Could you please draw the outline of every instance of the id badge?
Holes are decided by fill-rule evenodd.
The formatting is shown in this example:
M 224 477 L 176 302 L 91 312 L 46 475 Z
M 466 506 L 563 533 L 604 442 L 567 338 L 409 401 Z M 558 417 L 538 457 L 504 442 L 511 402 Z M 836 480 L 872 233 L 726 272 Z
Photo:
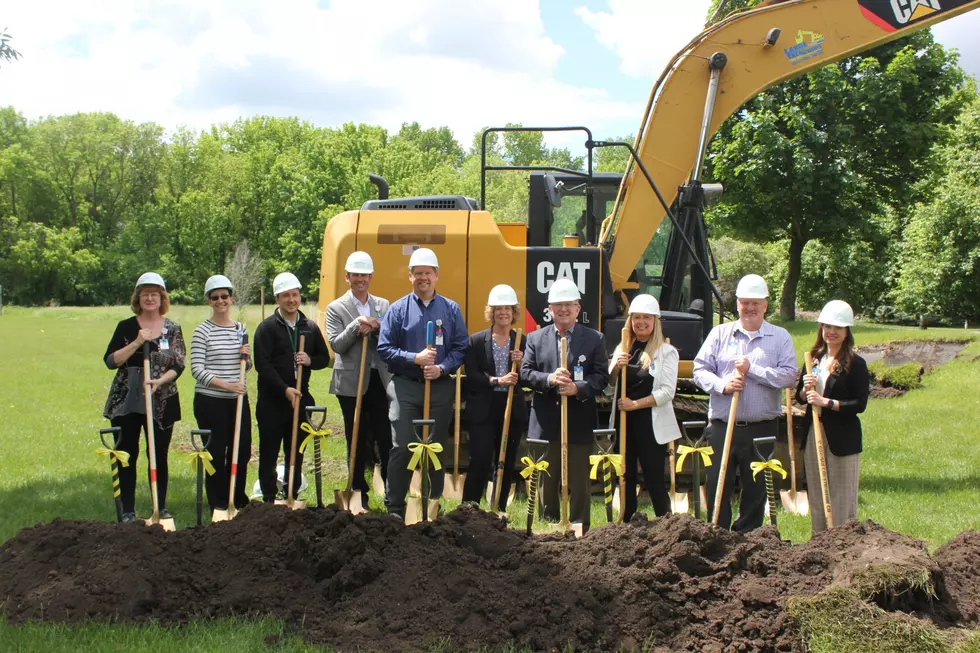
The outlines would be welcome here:
M 444 337 L 441 333 L 435 336 L 435 345 L 438 346 L 444 346 Z
M 159 342 L 159 349 L 162 351 L 168 351 L 169 349 L 169 340 L 166 338 L 161 338 Z
M 573 369 L 573 377 L 574 381 L 584 381 L 584 367 L 580 365 L 576 365 Z

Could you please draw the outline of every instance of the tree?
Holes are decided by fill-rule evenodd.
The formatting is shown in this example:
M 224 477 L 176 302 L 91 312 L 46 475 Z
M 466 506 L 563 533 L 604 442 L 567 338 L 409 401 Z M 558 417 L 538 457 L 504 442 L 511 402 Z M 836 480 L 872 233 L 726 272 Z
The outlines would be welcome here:
M 980 285 L 980 163 L 976 155 L 980 145 L 980 100 L 975 99 L 963 112 L 949 142 L 936 147 L 934 171 L 920 184 L 932 193 L 931 199 L 915 205 L 905 232 L 905 240 L 901 247 L 902 264 L 893 294 L 898 307 L 911 314 L 927 314 L 960 319 L 980 320 L 980 295 L 976 292 Z
M 4 30 L 0 31 L 0 59 L 9 62 L 19 59 L 22 55 L 9 44 L 12 38 L 6 31 L 6 27 Z
M 929 148 L 944 135 L 943 124 L 952 120 L 966 96 L 961 91 L 963 76 L 954 56 L 935 43 L 930 32 L 922 31 L 855 57 L 851 57 L 775 87 L 751 100 L 722 126 L 712 143 L 707 171 L 710 178 L 726 183 L 726 192 L 721 203 L 711 211 L 709 219 L 716 231 L 759 242 L 788 239 L 788 261 L 780 299 L 780 315 L 786 320 L 794 320 L 804 247 L 814 239 L 833 247 L 869 236 L 881 237 L 882 215 L 916 198 L 913 179 L 927 170 Z

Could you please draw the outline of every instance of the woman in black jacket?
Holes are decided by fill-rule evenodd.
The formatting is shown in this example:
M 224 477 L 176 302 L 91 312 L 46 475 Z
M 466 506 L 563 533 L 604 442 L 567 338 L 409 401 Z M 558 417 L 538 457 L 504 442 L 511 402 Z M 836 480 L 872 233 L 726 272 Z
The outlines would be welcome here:
M 862 430 L 858 414 L 865 410 L 869 393 L 869 379 L 866 361 L 854 352 L 853 323 L 853 311 L 846 302 L 834 300 L 827 303 L 819 315 L 817 336 L 811 352 L 814 361 L 813 374 L 801 373 L 797 389 L 797 397 L 808 404 L 805 421 L 810 427 L 801 442 L 809 488 L 809 507 L 814 535 L 827 529 L 822 494 L 819 488 L 819 470 L 816 446 L 805 446 L 812 437 L 812 410 L 819 406 L 825 435 L 829 490 L 833 517 L 837 526 L 857 517 L 859 474 L 859 455 L 862 450 Z
M 513 361 L 520 367 L 526 342 L 524 336 L 515 351 L 516 332 L 510 327 L 518 320 L 520 313 L 516 292 L 509 285 L 498 285 L 491 290 L 484 315 L 492 326 L 471 336 L 465 359 L 466 408 L 463 414 L 463 421 L 467 428 L 470 446 L 470 460 L 463 492 L 463 501 L 480 502 L 498 460 L 503 430 L 503 423 L 509 387 L 514 388 L 505 462 L 498 509 L 505 511 L 511 482 L 510 476 L 515 462 L 520 438 L 527 426 L 528 418 L 523 392 L 518 384 L 518 374 L 510 371 Z

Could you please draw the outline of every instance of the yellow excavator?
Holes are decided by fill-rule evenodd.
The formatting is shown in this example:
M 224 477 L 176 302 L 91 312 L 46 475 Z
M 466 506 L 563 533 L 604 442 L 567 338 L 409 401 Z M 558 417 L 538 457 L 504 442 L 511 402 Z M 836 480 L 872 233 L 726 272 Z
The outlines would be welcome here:
M 610 348 L 616 344 L 630 297 L 647 291 L 661 300 L 665 333 L 682 354 L 680 377 L 689 376 L 694 355 L 709 330 L 721 300 L 714 289 L 702 209 L 721 189 L 700 182 L 707 145 L 721 123 L 745 102 L 770 86 L 979 7 L 980 0 L 773 0 L 710 24 L 672 59 L 654 85 L 634 144 L 595 141 L 587 128 L 544 128 L 582 131 L 587 151 L 585 171 L 525 166 L 517 168 L 531 173 L 527 223 L 497 223 L 485 208 L 487 172 L 503 168 L 482 164 L 480 200 L 459 196 L 387 198 L 387 185 L 378 177 L 379 199 L 368 201 L 359 209 L 341 213 L 328 222 L 324 233 L 319 300 L 321 316 L 327 304 L 347 290 L 342 265 L 355 249 L 371 253 L 376 265 L 371 292 L 393 300 L 408 292 L 407 263 L 413 249 L 424 246 L 435 250 L 441 262 L 439 292 L 459 303 L 471 332 L 487 328 L 482 314 L 491 287 L 504 282 L 515 288 L 526 311 L 526 332 L 549 322 L 545 295 L 554 279 L 573 278 L 584 298 L 580 321 L 607 334 Z M 629 147 L 633 155 L 623 176 L 592 173 L 593 150 L 616 145 Z M 574 234 L 556 233 L 556 224 L 575 224 Z M 489 134 L 514 128 L 486 130 L 484 144 Z

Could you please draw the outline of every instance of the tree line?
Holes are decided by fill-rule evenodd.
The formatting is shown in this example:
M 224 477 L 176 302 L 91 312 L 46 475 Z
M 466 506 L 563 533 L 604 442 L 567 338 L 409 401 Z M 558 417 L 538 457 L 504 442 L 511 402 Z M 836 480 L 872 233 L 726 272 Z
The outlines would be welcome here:
M 117 304 L 126 300 L 139 273 L 152 268 L 165 276 L 175 302 L 200 302 L 204 279 L 228 266 L 237 246 L 245 240 L 268 280 L 283 268 L 292 270 L 316 293 L 324 225 L 331 217 L 377 196 L 367 173 L 382 174 L 390 183 L 392 196 L 455 194 L 479 197 L 480 168 L 479 133 L 464 147 L 447 127 L 427 128 L 408 122 L 395 133 L 368 124 L 321 128 L 295 118 L 256 117 L 214 126 L 202 132 L 129 122 L 109 113 L 83 113 L 30 120 L 8 106 L 0 110 L 0 279 L 6 300 L 21 304 Z M 980 196 L 976 150 L 980 137 L 980 99 L 953 56 L 924 31 L 772 88 L 751 101 L 724 124 L 711 144 L 706 176 L 726 184 L 724 199 L 707 214 L 723 290 L 745 271 L 765 273 L 783 319 L 792 319 L 797 307 L 814 310 L 830 297 L 846 299 L 862 314 L 896 322 L 924 314 L 953 321 L 980 317 Z M 540 134 L 508 132 L 489 140 L 491 163 L 548 164 L 581 170 L 584 161 L 563 148 L 548 148 Z M 499 221 L 524 220 L 527 181 L 518 173 L 491 173 L 487 207 Z M 599 150 L 597 169 L 622 171 L 625 167 L 623 152 Z

